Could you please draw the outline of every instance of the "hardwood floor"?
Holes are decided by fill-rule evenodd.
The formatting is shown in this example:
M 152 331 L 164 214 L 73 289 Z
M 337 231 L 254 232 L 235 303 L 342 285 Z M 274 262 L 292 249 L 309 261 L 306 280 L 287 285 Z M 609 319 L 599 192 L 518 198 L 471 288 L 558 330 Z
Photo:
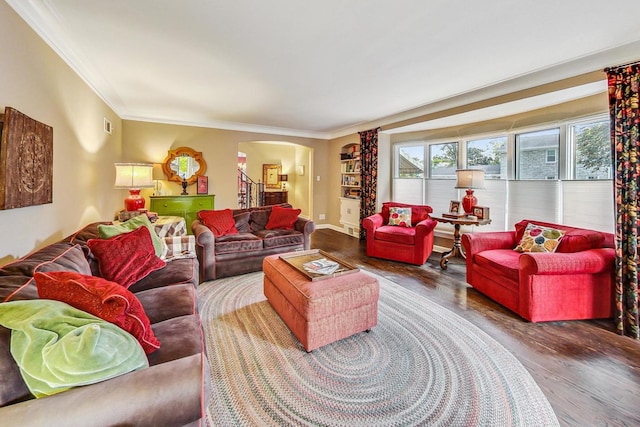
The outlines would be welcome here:
M 328 229 L 320 229 L 311 234 L 311 247 L 325 250 L 362 269 L 373 272 L 434 301 L 463 317 L 483 330 L 510 351 L 525 366 L 549 400 L 562 426 L 640 426 L 640 342 L 615 334 L 612 320 L 530 323 L 490 300 L 465 283 L 466 268 L 463 259 L 451 259 L 447 271 L 442 271 L 439 266 L 440 254 L 434 252 L 425 265 L 417 266 L 367 257 L 364 243 L 353 237 Z

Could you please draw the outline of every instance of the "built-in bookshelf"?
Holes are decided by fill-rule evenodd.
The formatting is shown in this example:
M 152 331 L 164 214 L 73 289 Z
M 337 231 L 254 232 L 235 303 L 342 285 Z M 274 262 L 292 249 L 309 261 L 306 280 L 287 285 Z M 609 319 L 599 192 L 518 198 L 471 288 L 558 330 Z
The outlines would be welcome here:
M 360 225 L 360 218 L 359 214 L 360 210 L 361 180 L 361 165 L 360 144 L 349 144 L 342 147 L 340 155 L 341 157 L 341 175 L 340 222 L 342 225 L 345 233 L 354 236 L 358 236 Z
M 361 190 L 361 169 L 360 148 L 360 144 L 350 144 L 343 147 L 340 154 L 341 158 L 341 196 L 347 198 L 359 198 Z

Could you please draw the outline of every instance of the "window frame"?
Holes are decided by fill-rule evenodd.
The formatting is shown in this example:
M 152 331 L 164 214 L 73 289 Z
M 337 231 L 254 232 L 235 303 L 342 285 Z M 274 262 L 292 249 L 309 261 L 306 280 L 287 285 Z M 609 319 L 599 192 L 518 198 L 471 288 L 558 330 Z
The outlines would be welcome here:
M 481 169 L 475 165 L 469 165 L 468 158 L 469 143 L 483 140 L 503 138 L 505 139 L 505 168 L 506 170 L 505 177 L 500 177 L 496 178 L 485 175 L 485 179 L 492 180 L 508 180 L 510 175 L 510 161 L 512 149 L 510 148 L 511 142 L 509 133 L 501 132 L 497 132 L 493 133 L 489 133 L 473 135 L 463 139 L 460 142 L 464 148 L 464 161 L 459 164 L 459 168 Z
M 584 180 L 583 178 L 577 178 L 577 155 L 578 151 L 577 146 L 577 137 L 575 131 L 576 126 L 592 124 L 606 121 L 610 129 L 610 118 L 609 114 L 603 113 L 602 114 L 592 115 L 574 119 L 566 122 L 567 158 L 568 156 L 567 167 L 567 180 L 576 180 L 574 181 Z M 612 180 L 614 176 L 613 170 L 614 166 L 611 164 L 607 178 L 588 178 L 585 180 L 595 181 L 601 181 Z M 612 148 L 610 138 L 609 139 L 609 144 L 611 150 Z
M 546 149 L 545 156 L 545 163 L 550 164 L 557 163 L 558 159 L 558 152 L 559 150 L 555 148 L 551 149 Z M 549 157 L 553 157 L 552 161 Z M 552 156 L 549 155 L 552 154 Z
M 558 130 L 558 145 L 554 148 L 545 148 L 545 162 L 542 164 L 557 164 L 556 180 L 562 180 L 564 175 L 564 170 L 563 163 L 565 159 L 563 155 L 563 138 L 565 138 L 565 132 L 562 124 L 552 123 L 554 124 L 544 124 L 528 128 L 514 129 L 512 134 L 513 140 L 513 163 L 512 167 L 513 173 L 513 180 L 520 181 L 533 181 L 538 180 L 543 181 L 552 179 L 545 173 L 541 174 L 545 178 L 522 178 L 520 165 L 521 157 L 521 151 L 519 145 L 521 143 L 518 139 L 519 135 L 532 134 L 548 131 Z M 556 162 L 550 163 L 546 162 L 547 156 L 547 150 L 556 149 Z
M 424 141 L 409 141 L 401 143 L 395 144 L 394 143 L 393 160 L 394 167 L 393 172 L 393 179 L 426 179 L 428 175 L 428 147 L 426 146 Z M 400 177 L 400 149 L 406 147 L 422 147 L 423 151 L 423 170 L 422 177 Z
M 576 176 L 576 153 L 575 126 L 611 120 L 607 113 L 599 113 L 570 119 L 559 122 L 545 123 L 534 126 L 519 128 L 501 132 L 489 132 L 467 135 L 461 138 L 422 139 L 393 143 L 394 149 L 394 163 L 393 178 L 400 178 L 398 173 L 399 151 L 400 147 L 413 146 L 422 146 L 424 150 L 424 168 L 423 177 L 414 179 L 450 179 L 433 177 L 431 161 L 431 146 L 450 143 L 458 143 L 457 168 L 476 167 L 468 165 L 468 143 L 477 140 L 506 137 L 506 177 L 493 179 L 516 180 L 530 180 L 521 178 L 518 168 L 518 149 L 517 135 L 555 129 L 559 130 L 559 142 L 558 147 L 554 148 L 556 157 L 554 162 L 547 162 L 549 153 L 545 153 L 545 163 L 558 164 L 558 180 L 568 181 L 579 180 Z M 613 180 L 613 170 L 608 178 L 600 178 L 595 180 Z M 548 180 L 547 174 L 541 180 Z
M 425 179 L 434 179 L 441 180 L 456 179 L 455 170 L 460 168 L 461 161 L 460 158 L 461 149 L 460 148 L 460 141 L 453 141 L 450 139 L 439 141 L 433 141 L 428 144 L 427 149 L 427 153 L 428 173 L 425 177 Z M 433 177 L 433 168 L 431 155 L 432 153 L 432 147 L 436 145 L 452 145 L 454 144 L 457 146 L 456 151 L 456 157 L 454 173 L 451 177 L 447 176 L 439 177 Z

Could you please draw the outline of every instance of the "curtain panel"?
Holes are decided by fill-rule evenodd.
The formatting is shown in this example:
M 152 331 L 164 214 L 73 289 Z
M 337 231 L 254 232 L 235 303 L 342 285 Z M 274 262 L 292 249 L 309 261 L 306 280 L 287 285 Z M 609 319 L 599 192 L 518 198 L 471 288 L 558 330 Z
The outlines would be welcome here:
M 379 128 L 375 129 L 359 132 L 360 139 L 361 165 L 360 225 L 361 224 L 363 219 L 376 213 L 377 192 L 378 156 L 378 136 Z M 364 227 L 360 226 L 360 240 L 366 240 L 366 231 Z
M 614 185 L 616 212 L 616 263 L 615 320 L 616 332 L 639 340 L 638 291 L 638 239 L 639 227 L 638 208 L 638 191 L 640 184 L 640 92 L 640 63 L 605 69 L 607 74 L 613 162 L 615 176 Z

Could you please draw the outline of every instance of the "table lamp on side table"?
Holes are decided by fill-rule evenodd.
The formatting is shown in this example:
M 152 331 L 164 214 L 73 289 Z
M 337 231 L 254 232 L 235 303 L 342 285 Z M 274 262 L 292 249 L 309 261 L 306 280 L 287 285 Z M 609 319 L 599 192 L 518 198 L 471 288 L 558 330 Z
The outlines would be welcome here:
M 278 175 L 279 181 L 282 182 L 282 191 L 287 191 L 287 189 L 286 185 L 288 181 L 288 174 L 280 174 L 282 175 Z
M 128 189 L 130 194 L 124 201 L 126 211 L 136 211 L 145 207 L 145 201 L 144 197 L 140 196 L 140 188 L 144 188 L 153 187 L 152 175 L 153 171 L 153 165 L 141 163 L 115 163 L 116 173 L 116 177 L 114 187 L 118 189 Z
M 473 213 L 473 209 L 477 204 L 477 199 L 474 195 L 474 189 L 480 189 L 485 188 L 484 177 L 484 171 L 479 169 L 461 169 L 456 170 L 457 180 L 455 188 L 458 189 L 466 189 L 466 195 L 462 200 L 462 205 L 465 212 L 469 215 Z

